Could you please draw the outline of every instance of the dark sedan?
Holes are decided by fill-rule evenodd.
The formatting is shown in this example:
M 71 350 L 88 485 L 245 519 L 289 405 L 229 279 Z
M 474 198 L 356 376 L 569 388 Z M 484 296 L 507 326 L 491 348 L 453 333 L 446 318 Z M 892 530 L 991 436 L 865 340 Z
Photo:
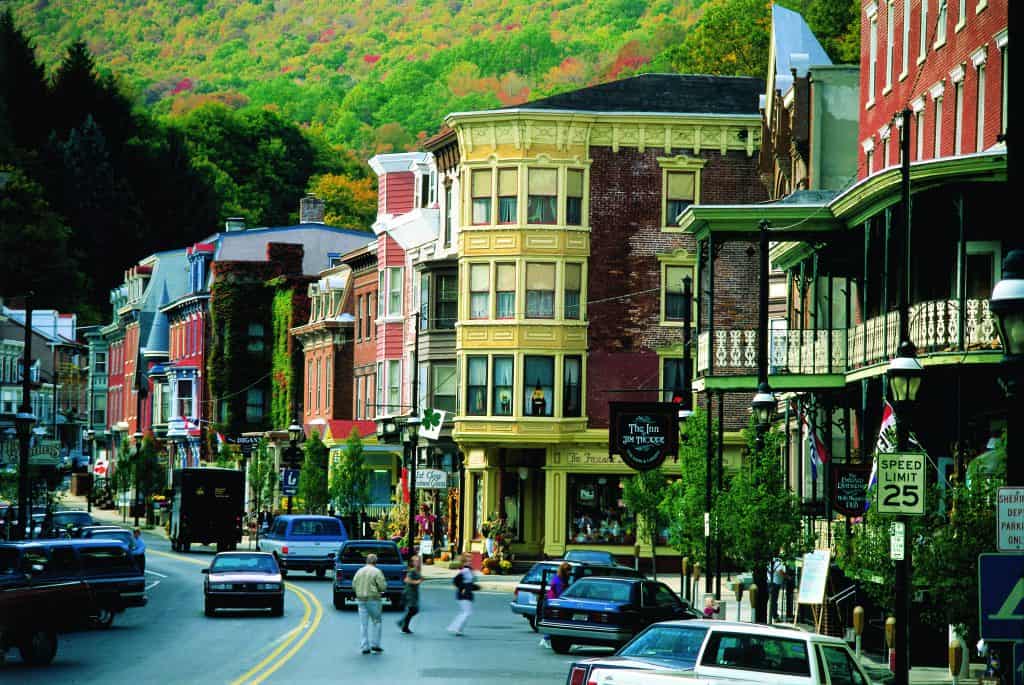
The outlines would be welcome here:
M 62 511 L 53 513 L 51 528 L 55 535 L 66 531 L 71 538 L 79 537 L 83 528 L 94 525 L 95 523 L 92 516 L 88 512 L 82 511 Z
M 542 584 L 549 586 L 562 561 L 536 562 L 517 584 L 510 607 L 514 614 L 521 615 L 528 621 L 532 629 L 536 631 L 536 612 Z M 570 566 L 569 585 L 581 578 L 592 576 L 608 576 L 642 578 L 643 576 L 632 568 L 621 566 L 582 563 L 566 559 Z
M 218 609 L 268 608 L 273 616 L 283 616 L 284 598 L 284 585 L 278 565 L 272 554 L 255 552 L 224 552 L 216 555 L 208 568 L 201 570 L 206 576 L 204 584 L 204 608 L 206 616 L 213 616 Z
M 558 653 L 567 653 L 572 645 L 592 645 L 616 647 L 625 643 L 650 624 L 667 620 L 697 618 L 701 616 L 663 583 L 636 578 L 589 577 L 581 579 L 569 586 L 558 599 L 544 601 L 542 617 L 538 624 L 540 631 L 551 636 L 551 648 Z

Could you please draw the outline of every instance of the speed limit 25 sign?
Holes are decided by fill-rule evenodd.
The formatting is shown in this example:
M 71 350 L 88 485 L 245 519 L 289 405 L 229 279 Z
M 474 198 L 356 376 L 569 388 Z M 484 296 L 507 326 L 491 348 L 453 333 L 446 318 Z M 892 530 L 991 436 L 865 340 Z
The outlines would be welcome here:
M 877 511 L 884 514 L 919 516 L 925 514 L 925 499 L 927 455 L 922 452 L 878 454 L 878 485 L 876 497 Z

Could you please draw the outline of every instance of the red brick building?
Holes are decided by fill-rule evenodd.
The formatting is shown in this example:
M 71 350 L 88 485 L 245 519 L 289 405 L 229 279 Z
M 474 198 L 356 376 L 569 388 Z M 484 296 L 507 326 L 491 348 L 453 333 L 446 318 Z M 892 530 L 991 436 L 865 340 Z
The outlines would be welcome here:
M 357 420 L 372 420 L 375 415 L 377 340 L 376 323 L 378 276 L 375 244 L 370 244 L 343 255 L 341 262 L 350 268 L 351 300 L 354 315 L 351 387 L 351 416 Z
M 860 179 L 884 168 L 899 164 L 899 138 L 893 117 L 906 107 L 912 109 L 911 160 L 918 161 L 982 151 L 992 147 L 1006 127 L 1008 76 L 1007 0 L 870 0 L 862 2 L 861 55 Z

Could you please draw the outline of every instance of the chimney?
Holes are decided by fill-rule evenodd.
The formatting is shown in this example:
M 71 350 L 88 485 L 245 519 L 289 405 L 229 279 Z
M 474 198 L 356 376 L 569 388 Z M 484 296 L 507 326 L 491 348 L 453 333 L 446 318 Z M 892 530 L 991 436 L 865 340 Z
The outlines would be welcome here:
M 319 224 L 324 224 L 325 206 L 324 201 L 313 195 L 308 195 L 300 199 L 299 214 L 299 224 L 308 224 L 312 223 Z
M 245 218 L 243 217 L 228 217 L 225 221 L 225 232 L 231 232 L 244 231 L 246 227 Z

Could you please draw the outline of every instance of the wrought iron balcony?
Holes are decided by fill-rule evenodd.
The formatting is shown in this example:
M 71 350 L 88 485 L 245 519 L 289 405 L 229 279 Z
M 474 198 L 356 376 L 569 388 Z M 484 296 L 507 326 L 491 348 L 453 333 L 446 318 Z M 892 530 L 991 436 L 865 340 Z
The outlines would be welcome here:
M 846 329 L 831 330 L 773 330 L 769 332 L 769 374 L 818 374 L 843 373 L 846 369 Z M 709 375 L 712 361 L 714 375 L 743 375 L 755 373 L 757 368 L 757 329 L 715 329 L 714 334 L 714 345 L 710 344 L 709 332 L 701 333 L 698 337 L 697 368 L 698 375 Z

